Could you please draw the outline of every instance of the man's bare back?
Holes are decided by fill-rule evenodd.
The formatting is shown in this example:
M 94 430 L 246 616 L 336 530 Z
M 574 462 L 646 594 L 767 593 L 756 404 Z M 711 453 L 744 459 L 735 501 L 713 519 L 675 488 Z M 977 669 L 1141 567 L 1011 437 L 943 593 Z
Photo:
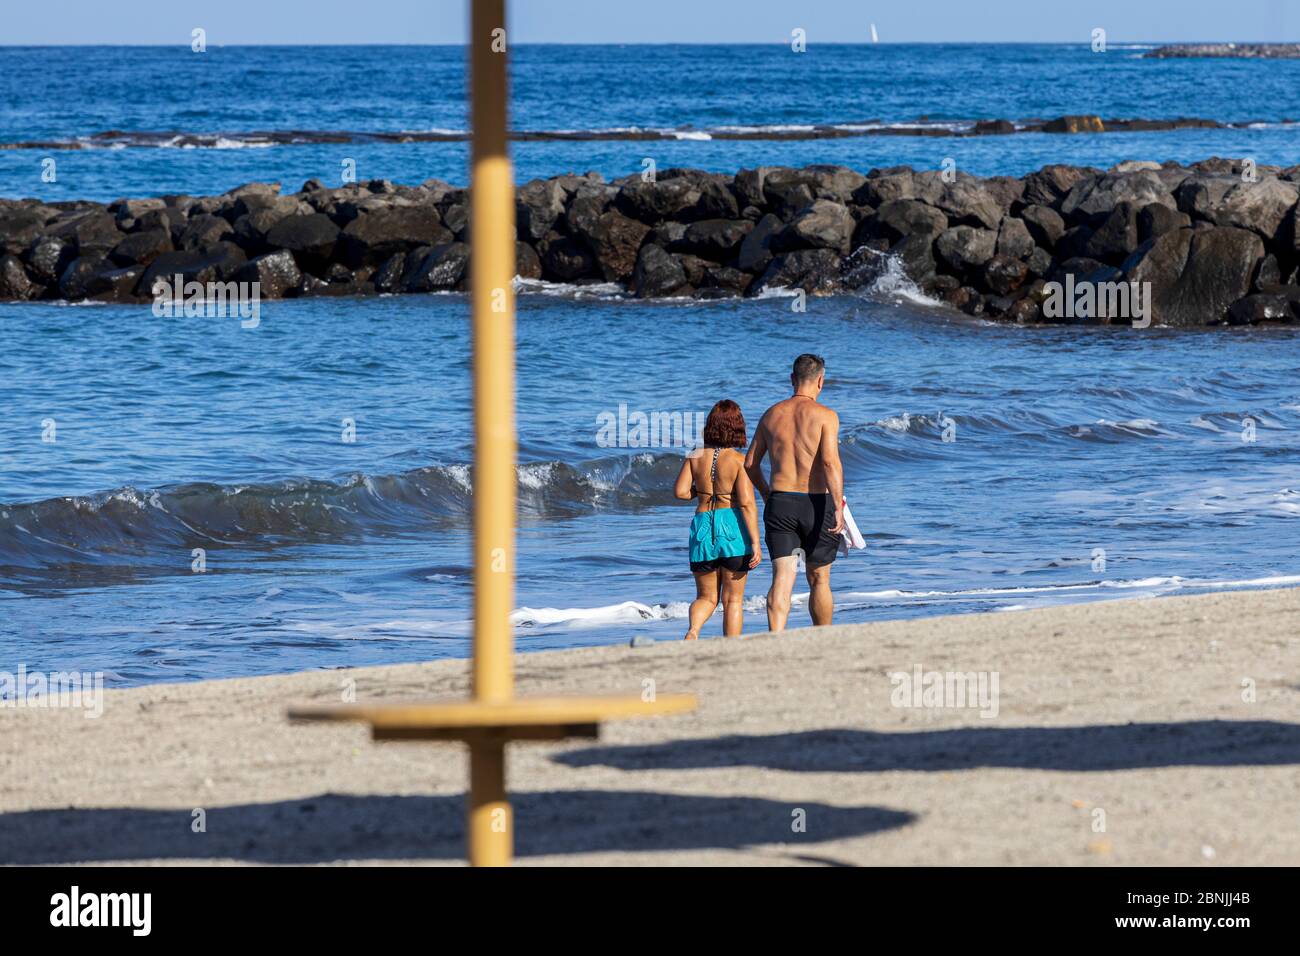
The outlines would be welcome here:
M 770 462 L 771 475 L 770 490 L 822 493 L 830 491 L 822 454 L 828 432 L 834 437 L 838 428 L 838 417 L 833 411 L 807 396 L 795 395 L 772 406 L 764 415 L 759 425 L 756 440 L 764 442 Z

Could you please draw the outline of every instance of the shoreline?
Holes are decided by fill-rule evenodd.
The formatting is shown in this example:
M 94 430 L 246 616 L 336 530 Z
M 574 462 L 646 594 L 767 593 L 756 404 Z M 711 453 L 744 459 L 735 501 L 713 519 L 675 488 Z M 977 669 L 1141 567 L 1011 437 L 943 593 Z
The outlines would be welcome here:
M 696 692 L 701 706 L 694 715 L 611 724 L 598 741 L 512 747 L 510 779 L 520 823 L 521 864 L 800 864 L 1293 865 L 1300 860 L 1300 835 L 1285 825 L 1300 778 L 1300 725 L 1295 724 L 1300 589 L 1106 602 L 1021 612 L 880 623 L 635 648 L 615 646 L 516 655 L 520 694 L 640 693 L 649 678 L 660 692 Z M 32 762 L 35 770 L 0 783 L 0 841 L 7 862 L 455 863 L 462 855 L 464 757 L 459 746 L 371 743 L 363 727 L 289 724 L 284 715 L 290 703 L 330 703 L 353 681 L 357 700 L 460 696 L 468 690 L 466 661 L 439 662 L 112 690 L 97 721 L 70 710 L 0 710 L 7 763 Z M 919 709 L 895 706 L 890 674 L 926 671 L 999 674 L 996 717 L 968 708 Z M 789 820 L 796 809 L 806 812 L 807 831 L 793 834 Z M 191 829 L 202 809 L 206 831 Z
M 1182 326 L 1295 324 L 1300 318 L 1300 166 L 1282 168 L 1217 157 L 1188 165 L 1128 160 L 1109 169 L 1052 164 L 1022 177 L 975 177 L 956 169 L 873 168 L 864 174 L 843 166 L 755 167 L 730 176 L 676 167 L 606 182 L 597 172 L 533 180 L 517 188 L 516 276 L 568 284 L 610 283 L 637 298 L 735 298 L 788 290 L 796 296 L 858 292 L 901 273 L 925 295 L 952 310 L 1000 322 Z M 240 313 L 261 299 L 464 291 L 468 285 L 468 190 L 434 179 L 414 188 L 379 179 L 332 189 L 310 179 L 297 194 L 282 194 L 279 183 L 252 183 L 216 196 L 169 196 L 111 202 L 0 200 L 0 300 L 132 302 L 180 310 L 214 299 Z

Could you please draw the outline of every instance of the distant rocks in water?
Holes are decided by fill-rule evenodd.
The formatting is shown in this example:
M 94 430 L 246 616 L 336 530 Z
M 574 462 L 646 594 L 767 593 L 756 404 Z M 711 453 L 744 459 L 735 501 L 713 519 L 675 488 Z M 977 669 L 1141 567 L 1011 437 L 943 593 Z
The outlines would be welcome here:
M 1236 58 L 1259 59 L 1300 59 L 1300 44 L 1290 43 L 1212 43 L 1210 44 L 1180 44 L 1166 45 L 1147 52 L 1144 57 L 1151 58 Z
M 960 171 L 889 167 L 860 172 L 842 166 L 758 167 L 727 175 L 691 169 L 663 169 L 653 181 L 634 175 L 608 183 L 596 172 L 526 182 L 516 193 L 516 271 L 524 279 L 579 285 L 614 283 L 641 299 L 847 293 L 908 279 L 935 302 L 975 317 L 1018 324 L 1048 322 L 1110 324 L 1135 322 L 1132 309 L 1061 307 L 1060 290 L 1143 286 L 1144 324 L 1191 326 L 1300 322 L 1300 167 L 1279 168 L 1226 158 L 1190 164 L 1128 161 L 1108 170 L 1053 164 L 1021 177 L 974 177 Z M 314 179 L 288 196 L 276 184 L 252 183 L 216 197 L 171 196 L 109 203 L 0 200 L 0 299 L 148 302 L 156 282 L 257 283 L 263 298 L 465 291 L 471 277 L 468 191 L 436 179 L 411 187 L 380 180 L 330 189 Z M 1096 131 L 1100 119 L 1062 117 L 1060 133 Z

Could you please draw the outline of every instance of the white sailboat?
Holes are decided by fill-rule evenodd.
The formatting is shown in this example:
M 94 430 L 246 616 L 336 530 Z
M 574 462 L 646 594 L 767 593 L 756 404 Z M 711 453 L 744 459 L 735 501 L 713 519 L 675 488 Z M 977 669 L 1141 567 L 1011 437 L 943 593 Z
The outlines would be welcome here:
M 874 44 L 879 42 L 878 37 L 876 25 L 873 22 L 870 27 L 871 35 L 871 42 Z

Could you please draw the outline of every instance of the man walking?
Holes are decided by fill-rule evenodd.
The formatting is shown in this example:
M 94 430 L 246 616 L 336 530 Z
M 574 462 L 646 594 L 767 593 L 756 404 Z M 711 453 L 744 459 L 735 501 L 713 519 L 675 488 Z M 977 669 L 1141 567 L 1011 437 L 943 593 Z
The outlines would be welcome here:
M 810 592 L 809 607 L 814 625 L 830 624 L 834 608 L 829 576 L 843 526 L 843 472 L 839 454 L 839 420 L 836 413 L 817 401 L 824 385 L 825 365 L 823 357 L 804 353 L 795 360 L 791 377 L 793 395 L 768 409 L 757 427 L 745 461 L 746 472 L 764 500 L 764 520 L 767 549 L 773 565 L 773 581 L 767 597 L 768 628 L 775 633 L 785 628 L 800 555 L 804 560 Z M 770 456 L 771 482 L 763 475 L 762 460 Z

